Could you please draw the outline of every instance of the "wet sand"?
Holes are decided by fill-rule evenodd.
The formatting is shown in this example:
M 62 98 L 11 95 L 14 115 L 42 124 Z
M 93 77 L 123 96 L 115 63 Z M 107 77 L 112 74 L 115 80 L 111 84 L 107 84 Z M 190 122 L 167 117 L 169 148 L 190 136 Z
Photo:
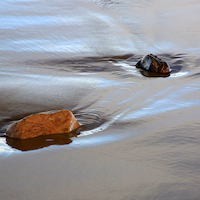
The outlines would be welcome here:
M 0 1 L 0 4 L 0 128 L 0 134 L 4 135 L 9 124 L 30 114 L 47 111 L 64 109 L 71 110 L 83 127 L 77 132 L 66 134 L 21 141 L 0 136 L 0 200 L 41 200 L 48 199 L 91 200 L 95 199 L 136 200 L 195 200 L 200 199 L 200 153 L 199 148 L 200 144 L 199 135 L 200 125 L 199 121 L 200 99 L 199 30 L 199 12 L 200 4 L 192 0 L 154 1 L 123 0 L 119 1 L 87 1 L 77 0 L 73 1 L 35 0 Z M 146 53 L 153 53 L 157 55 L 169 64 L 172 70 L 170 75 L 165 76 L 137 69 L 135 65 Z
M 196 199 L 200 196 L 199 187 L 200 182 L 199 175 L 199 166 L 197 158 L 199 157 L 199 142 L 193 139 L 198 136 L 198 131 L 191 131 L 190 127 L 194 125 L 194 123 L 186 124 L 185 131 L 181 131 L 175 127 L 173 130 L 161 131 L 119 141 L 112 141 L 116 136 L 112 135 L 110 144 L 95 144 L 95 140 L 101 141 L 101 136 L 87 137 L 83 139 L 77 140 L 73 146 L 52 146 L 46 149 L 13 155 L 6 158 L 1 158 L 1 166 L 0 171 L 2 182 L 0 190 L 1 192 L 1 199 L 29 199 L 31 200 L 38 199 L 107 199 L 180 199 L 184 200 L 191 199 Z M 113 133 L 122 135 L 123 130 L 113 129 Z M 85 143 L 87 147 L 80 147 L 79 143 Z

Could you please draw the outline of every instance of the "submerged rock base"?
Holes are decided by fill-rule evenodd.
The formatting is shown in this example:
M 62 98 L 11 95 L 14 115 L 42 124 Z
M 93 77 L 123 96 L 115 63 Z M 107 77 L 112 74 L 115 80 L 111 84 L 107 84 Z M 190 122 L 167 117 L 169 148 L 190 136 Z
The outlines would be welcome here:
M 170 68 L 167 63 L 163 61 L 159 58 L 156 56 L 152 54 L 149 54 L 147 55 L 140 60 L 136 65 L 137 68 L 141 68 L 146 70 L 149 71 L 159 73 L 166 74 L 171 72 Z
M 10 125 L 7 129 L 6 134 L 9 137 L 14 138 L 25 139 L 32 138 L 43 135 L 58 134 L 64 133 L 68 133 L 80 127 L 80 125 L 77 121 L 72 112 L 65 110 L 60 110 L 62 111 L 54 112 L 50 112 L 37 114 L 26 117 L 19 121 L 15 123 Z

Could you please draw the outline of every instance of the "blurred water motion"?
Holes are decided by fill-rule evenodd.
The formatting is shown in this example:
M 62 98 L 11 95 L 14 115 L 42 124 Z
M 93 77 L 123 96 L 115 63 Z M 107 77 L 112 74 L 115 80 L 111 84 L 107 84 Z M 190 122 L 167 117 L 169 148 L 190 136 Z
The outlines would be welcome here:
M 80 132 L 47 137 L 41 137 L 23 141 L 15 139 L 0 137 L 0 155 L 1 163 L 0 174 L 1 178 L 0 195 L 0 200 L 15 199 L 59 199 L 117 199 L 166 200 L 170 199 L 191 200 L 200 199 L 200 173 L 199 169 L 200 161 L 199 141 L 200 119 L 200 71 L 200 34 L 200 2 L 193 0 L 81 0 L 2 0 L 0 5 L 0 135 L 5 135 L 6 129 L 9 124 L 31 114 L 45 111 L 67 109 L 72 111 L 82 125 Z M 135 64 L 147 53 L 156 54 L 170 65 L 172 72 L 167 76 L 149 72 L 136 68 Z

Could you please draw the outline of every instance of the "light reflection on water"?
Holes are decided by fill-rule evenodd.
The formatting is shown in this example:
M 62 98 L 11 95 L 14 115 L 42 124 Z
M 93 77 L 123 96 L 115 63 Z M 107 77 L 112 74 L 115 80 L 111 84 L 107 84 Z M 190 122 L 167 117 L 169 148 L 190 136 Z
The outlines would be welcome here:
M 192 92 L 195 97 L 194 92 L 194 91 L 199 92 L 200 88 L 198 83 L 193 85 L 190 84 L 183 87 L 185 88 L 181 88 L 172 92 L 174 90 L 171 88 L 167 88 L 167 90 L 171 90 L 172 93 L 163 98 L 155 99 L 147 99 L 149 105 L 145 106 L 141 109 L 137 111 L 132 112 L 124 117 L 123 119 L 125 120 L 129 120 L 141 118 L 150 115 L 154 115 L 166 112 L 183 108 L 195 106 L 200 104 L 200 100 L 195 98 L 189 101 L 185 100 L 187 101 L 182 100 L 184 95 L 190 95 Z M 161 96 L 159 93 L 155 96 Z
M 7 139 L 3 138 L 0 138 L 0 156 L 6 157 L 13 154 L 13 153 L 17 153 L 18 152 L 16 149 L 9 147 L 11 146 L 5 145 L 6 141 L 5 140 Z
M 113 135 L 99 135 L 101 136 L 97 136 L 88 138 L 84 138 L 80 137 L 82 138 L 79 140 L 74 141 L 70 146 L 74 147 L 79 146 L 77 147 L 89 146 L 93 146 L 102 144 L 111 143 L 112 143 L 125 137 L 122 135 L 117 135 L 119 136 Z M 84 136 L 89 135 L 86 133 L 85 135 L 84 131 L 82 136 Z M 96 133 L 94 132 L 90 134 Z
M 57 184 L 62 178 L 66 179 L 67 174 L 66 169 L 58 171 L 66 171 L 59 178 L 55 177 L 56 185 L 69 185 L 74 181 L 76 188 L 80 182 L 81 186 L 76 191 L 65 188 L 75 199 L 88 199 L 87 197 L 79 198 L 73 195 L 82 189 L 82 196 L 86 193 L 84 188 L 88 179 L 98 175 L 97 180 L 87 185 L 95 187 L 93 191 L 95 195 L 99 188 L 105 188 L 102 199 L 189 199 L 193 200 L 200 198 L 199 187 L 200 167 L 199 142 L 200 99 L 199 48 L 200 44 L 199 35 L 199 2 L 190 0 L 157 1 L 125 0 L 114 1 L 94 0 L 57 1 L 37 0 L 0 1 L 0 103 L 0 130 L 3 135 L 8 124 L 33 113 L 52 110 L 68 109 L 72 111 L 83 126 L 80 132 L 37 138 L 26 141 L 22 141 L 0 137 L 0 153 L 2 164 L 8 167 L 0 170 L 16 171 L 15 165 L 6 165 L 6 159 L 11 160 L 19 155 L 24 158 L 23 166 L 29 174 L 30 165 L 37 169 L 35 161 L 29 160 L 27 165 L 25 155 L 42 155 L 46 152 L 45 158 L 50 159 L 54 151 L 57 155 L 52 159 L 63 158 L 56 164 L 63 163 L 65 159 L 67 164 L 72 163 L 73 167 L 71 181 L 66 184 Z M 172 70 L 171 75 L 162 75 L 141 70 L 136 68 L 135 65 L 147 52 L 156 54 L 168 63 Z M 27 196 L 36 199 L 34 194 L 23 192 L 22 198 L 7 176 L 1 186 L 0 197 L 8 191 L 7 183 L 11 192 L 21 199 Z M 93 167 L 93 159 L 97 154 L 101 159 L 97 167 Z M 84 154 L 84 150 L 92 148 L 100 151 Z M 80 148 L 82 160 L 72 151 Z M 77 159 L 78 167 L 70 160 Z M 50 166 L 55 164 L 42 158 Z M 53 190 L 45 193 L 55 196 Z M 44 184 L 41 188 L 45 185 L 51 184 L 52 180 Z M 26 180 L 17 175 L 17 179 Z M 88 167 L 89 173 L 84 174 Z M 102 177 L 103 185 L 99 184 Z M 89 157 L 89 162 L 83 163 Z M 25 188 L 23 184 L 19 188 Z
M 177 72 L 179 73 L 172 74 L 171 77 L 176 77 L 185 76 L 189 74 L 189 72 Z

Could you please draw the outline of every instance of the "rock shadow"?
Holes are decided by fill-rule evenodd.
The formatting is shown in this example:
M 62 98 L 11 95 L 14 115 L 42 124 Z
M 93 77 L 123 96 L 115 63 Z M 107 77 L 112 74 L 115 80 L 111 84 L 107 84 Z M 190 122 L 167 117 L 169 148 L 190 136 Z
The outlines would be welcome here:
M 73 137 L 77 137 L 80 133 L 78 130 L 77 131 L 66 134 L 59 134 L 51 135 L 39 136 L 34 138 L 28 139 L 22 139 L 6 137 L 6 143 L 13 148 L 18 149 L 16 150 L 26 151 L 35 150 L 39 149 L 53 145 L 64 145 L 72 143 L 73 140 L 72 139 Z

